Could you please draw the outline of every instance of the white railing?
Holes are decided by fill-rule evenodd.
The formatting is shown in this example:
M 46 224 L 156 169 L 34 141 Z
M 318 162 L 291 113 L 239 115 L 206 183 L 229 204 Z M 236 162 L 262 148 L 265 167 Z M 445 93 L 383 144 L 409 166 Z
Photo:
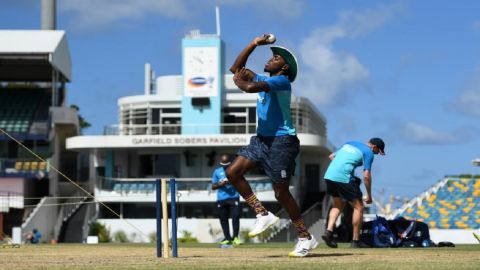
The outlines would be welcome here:
M 109 191 L 114 191 L 119 193 L 140 192 L 149 193 L 155 191 L 155 181 L 159 178 L 166 178 L 168 179 L 172 177 L 144 178 L 117 178 L 97 177 L 97 182 L 96 184 L 98 189 Z M 211 178 L 175 178 L 176 184 L 176 190 L 181 191 L 192 191 L 196 190 L 205 191 L 211 191 Z M 265 191 L 273 189 L 271 182 L 267 176 L 258 175 L 246 176 L 254 191 Z
M 24 208 L 24 198 L 21 194 L 10 192 L 0 192 L 0 212 L 9 212 L 10 207 L 11 208 L 17 208 L 21 209 Z
M 191 132 L 201 134 L 210 129 L 218 129 L 223 134 L 256 134 L 256 124 L 240 123 L 233 123 L 231 124 L 192 124 L 188 125 L 182 124 L 123 124 L 109 125 L 104 128 L 104 135 L 167 135 L 182 134 L 182 129 L 187 129 Z
M 171 135 L 182 134 L 182 129 L 188 129 L 189 133 L 204 134 L 210 130 L 217 129 L 223 134 L 256 134 L 256 124 L 240 123 L 224 124 L 193 124 L 189 125 L 175 124 L 119 124 L 108 125 L 104 127 L 104 135 Z M 295 126 L 297 133 L 314 134 L 323 136 L 323 134 L 317 127 L 305 124 Z

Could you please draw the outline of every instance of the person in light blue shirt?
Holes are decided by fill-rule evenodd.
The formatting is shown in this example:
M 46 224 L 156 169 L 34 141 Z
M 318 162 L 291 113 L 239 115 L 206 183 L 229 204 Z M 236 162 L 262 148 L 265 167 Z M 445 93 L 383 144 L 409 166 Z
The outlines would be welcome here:
M 276 198 L 288 214 L 297 232 L 299 239 L 293 251 L 287 255 L 294 257 L 302 257 L 307 256 L 309 251 L 317 247 L 318 243 L 308 230 L 303 219 L 299 208 L 289 189 L 289 183 L 295 169 L 295 161 L 300 149 L 300 143 L 298 139 L 296 130 L 292 123 L 291 110 L 291 98 L 292 92 L 291 83 L 296 79 L 298 68 L 298 63 L 293 53 L 284 47 L 276 46 L 271 46 L 272 56 L 265 65 L 264 70 L 269 76 L 261 75 L 250 70 L 245 67 L 249 56 L 258 46 L 271 44 L 276 41 L 268 34 L 255 38 L 242 50 L 235 60 L 230 69 L 234 74 L 233 81 L 240 90 L 257 95 L 257 113 L 258 123 L 256 136 L 251 136 L 250 145 L 240 148 L 235 159 L 227 170 L 227 176 L 230 181 L 249 205 L 256 213 L 257 221 L 254 228 L 248 233 L 249 237 L 255 237 L 279 221 L 279 217 L 268 211 L 258 199 L 243 175 L 257 167 L 264 171 L 272 182 Z
M 367 194 L 365 201 L 368 204 L 372 203 L 371 186 L 372 177 L 371 176 L 371 169 L 375 154 L 379 154 L 384 155 L 385 142 L 379 138 L 371 138 L 366 144 L 356 141 L 350 141 L 341 146 L 336 152 L 330 155 L 331 162 L 326 171 L 324 177 L 327 187 L 327 194 L 331 196 L 333 200 L 333 205 L 329 213 L 327 229 L 322 238 L 329 247 L 336 248 L 337 244 L 333 237 L 333 233 L 336 221 L 338 217 L 343 210 L 347 201 L 352 206 L 353 210 L 352 220 L 353 230 L 353 235 L 352 248 L 364 247 L 364 244 L 359 241 L 361 224 L 362 224 L 364 206 L 362 200 L 363 195 L 360 188 L 361 179 L 355 176 L 354 173 L 356 168 L 363 165 L 363 174 L 364 182 Z
M 221 242 L 221 244 L 226 245 L 234 244 L 237 245 L 241 244 L 239 237 L 240 206 L 239 199 L 239 194 L 233 185 L 230 184 L 225 173 L 225 168 L 230 165 L 229 155 L 223 154 L 220 159 L 220 166 L 213 172 L 212 179 L 212 190 L 217 190 L 217 205 L 218 215 L 225 238 Z M 232 219 L 233 235 L 230 234 L 229 216 Z

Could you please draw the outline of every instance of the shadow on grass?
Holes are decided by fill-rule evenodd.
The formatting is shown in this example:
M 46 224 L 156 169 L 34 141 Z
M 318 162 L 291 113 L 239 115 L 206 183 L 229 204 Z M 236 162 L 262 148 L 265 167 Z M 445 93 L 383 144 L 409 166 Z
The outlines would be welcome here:
M 315 257 L 341 257 L 345 256 L 360 255 L 364 255 L 362 254 L 344 253 L 337 253 L 333 254 L 330 253 L 326 254 L 310 254 L 305 258 Z M 267 256 L 265 257 L 271 258 L 286 257 L 283 255 L 273 255 L 269 256 Z M 306 257 L 302 257 L 304 258 Z

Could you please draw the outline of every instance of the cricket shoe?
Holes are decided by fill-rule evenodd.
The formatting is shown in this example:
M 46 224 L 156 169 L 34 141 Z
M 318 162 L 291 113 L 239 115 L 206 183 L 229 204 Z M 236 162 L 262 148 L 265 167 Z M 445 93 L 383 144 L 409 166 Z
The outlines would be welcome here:
M 326 230 L 324 235 L 322 235 L 322 239 L 325 241 L 326 245 L 330 247 L 331 248 L 337 248 L 338 246 L 333 236 L 333 232 Z
M 235 245 L 241 245 L 242 244 L 241 240 L 237 237 L 234 237 L 233 241 L 232 239 L 232 244 Z
M 290 257 L 303 257 L 307 256 L 310 250 L 315 249 L 318 245 L 318 243 L 313 235 L 312 236 L 311 234 L 310 239 L 306 238 L 299 238 L 297 243 L 293 251 L 292 251 L 287 255 Z
M 228 239 L 225 239 L 221 241 L 220 244 L 223 245 L 231 245 L 232 243 L 232 241 Z
M 256 218 L 257 218 L 255 226 L 255 228 L 251 231 L 248 234 L 249 237 L 254 237 L 260 234 L 266 230 L 279 221 L 279 218 L 270 212 L 268 212 L 268 215 L 265 215 L 257 214 Z

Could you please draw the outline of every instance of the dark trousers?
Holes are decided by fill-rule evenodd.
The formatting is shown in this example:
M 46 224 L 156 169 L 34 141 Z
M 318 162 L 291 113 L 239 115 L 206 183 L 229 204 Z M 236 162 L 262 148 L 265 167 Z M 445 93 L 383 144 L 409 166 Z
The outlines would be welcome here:
M 218 214 L 224 235 L 226 240 L 231 240 L 239 235 L 239 230 L 240 208 L 239 199 L 228 199 L 226 200 L 218 201 L 217 204 Z M 230 216 L 232 220 L 233 232 L 233 236 L 230 235 L 230 231 L 229 220 Z

